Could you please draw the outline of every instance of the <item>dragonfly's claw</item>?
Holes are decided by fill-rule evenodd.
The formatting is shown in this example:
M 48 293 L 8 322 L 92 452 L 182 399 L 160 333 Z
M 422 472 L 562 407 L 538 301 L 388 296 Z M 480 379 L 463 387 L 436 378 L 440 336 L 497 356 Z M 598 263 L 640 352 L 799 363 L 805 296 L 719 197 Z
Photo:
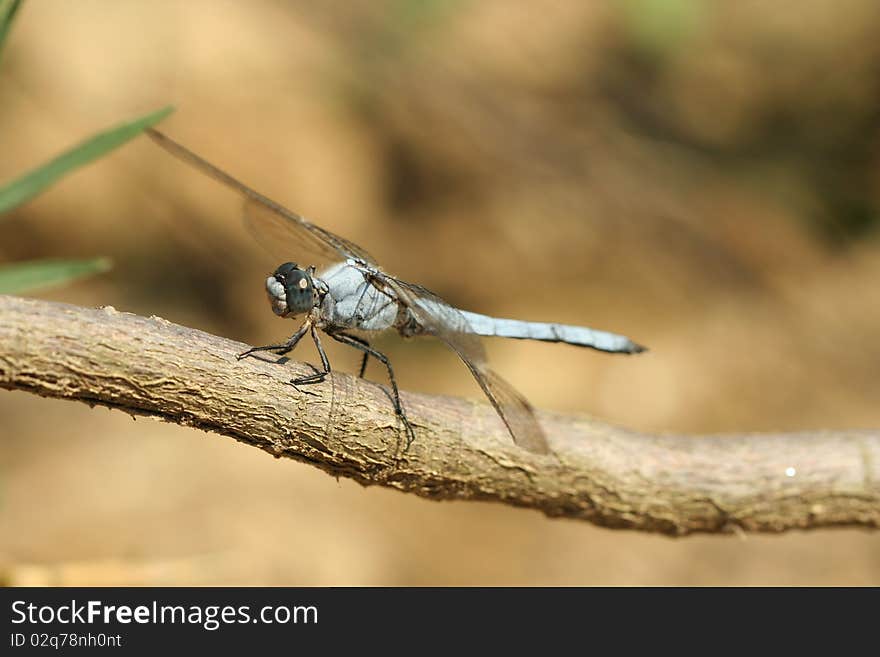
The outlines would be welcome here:
M 402 408 L 397 409 L 397 414 L 401 421 L 402 422 L 405 435 L 405 443 L 403 451 L 405 454 L 415 440 L 415 431 Z
M 304 390 L 299 387 L 295 382 L 295 380 L 291 380 L 290 383 L 298 393 L 317 397 L 318 393 L 308 390 Z
M 415 439 L 415 435 L 414 430 L 407 420 L 406 422 L 406 442 L 404 452 L 408 451 Z
M 318 371 L 310 375 L 294 378 L 290 382 L 293 386 L 310 385 L 321 383 L 326 380 L 327 372 Z
M 286 347 L 286 345 L 268 345 L 270 346 L 258 347 L 253 347 L 236 355 L 236 359 L 239 361 L 257 352 L 271 352 L 281 356 L 290 351 Z
M 314 370 L 312 374 L 299 377 L 290 380 L 289 382 L 294 388 L 298 392 L 302 394 L 307 394 L 313 396 L 318 396 L 318 393 L 312 392 L 308 390 L 303 390 L 298 386 L 311 385 L 323 382 L 326 378 L 327 373 L 318 370 L 312 366 L 313 370 Z

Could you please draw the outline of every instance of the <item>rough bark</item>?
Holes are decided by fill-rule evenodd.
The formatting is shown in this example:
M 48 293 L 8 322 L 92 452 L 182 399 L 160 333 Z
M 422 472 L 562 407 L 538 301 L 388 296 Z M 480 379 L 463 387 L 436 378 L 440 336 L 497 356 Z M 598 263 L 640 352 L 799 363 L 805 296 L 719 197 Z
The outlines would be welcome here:
M 167 322 L 116 311 L 0 296 L 0 387 L 107 406 L 229 436 L 279 457 L 294 458 L 367 485 L 379 484 L 433 499 L 492 500 L 607 526 L 682 535 L 698 532 L 778 531 L 836 526 L 880 526 L 880 430 L 852 430 L 712 436 L 650 435 L 611 426 L 587 417 L 538 412 L 553 451 L 542 457 L 514 447 L 492 407 L 481 401 L 403 393 L 403 400 L 418 437 L 409 450 L 402 452 L 400 428 L 383 387 L 340 372 L 303 394 L 287 383 L 293 376 L 311 371 L 304 363 L 276 363 L 277 358 L 236 360 L 246 345 Z

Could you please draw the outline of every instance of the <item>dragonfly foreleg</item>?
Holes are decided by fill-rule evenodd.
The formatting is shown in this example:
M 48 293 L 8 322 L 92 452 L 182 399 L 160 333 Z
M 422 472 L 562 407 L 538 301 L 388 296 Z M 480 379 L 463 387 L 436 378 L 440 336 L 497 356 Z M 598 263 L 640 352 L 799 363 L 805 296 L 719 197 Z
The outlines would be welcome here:
M 294 386 L 316 384 L 324 381 L 331 370 L 330 364 L 322 345 L 316 329 L 313 325 L 309 325 L 310 331 L 317 350 L 322 363 L 323 370 L 316 371 L 311 374 L 296 378 L 289 382 Z
M 240 360 L 253 353 L 263 351 L 274 351 L 279 355 L 283 355 L 292 351 L 312 325 L 306 321 L 291 338 L 286 342 L 281 344 L 253 347 L 237 355 L 237 359 Z
M 407 417 L 403 408 L 393 370 L 387 356 L 371 347 L 366 341 L 342 332 L 328 333 L 335 340 L 364 352 L 365 357 L 372 356 L 381 362 L 387 370 L 392 390 L 392 400 L 395 412 L 403 424 L 406 432 L 406 450 L 411 445 L 415 437 L 414 430 Z M 362 374 L 366 364 L 366 357 L 362 367 Z

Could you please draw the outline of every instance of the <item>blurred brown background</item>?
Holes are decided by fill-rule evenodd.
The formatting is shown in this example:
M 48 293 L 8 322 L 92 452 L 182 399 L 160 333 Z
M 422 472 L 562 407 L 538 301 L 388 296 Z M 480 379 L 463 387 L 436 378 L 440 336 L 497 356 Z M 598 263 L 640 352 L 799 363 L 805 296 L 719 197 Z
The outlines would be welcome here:
M 652 350 L 629 359 L 555 345 L 494 342 L 487 344 L 497 368 L 539 407 L 591 414 L 635 429 L 694 433 L 880 426 L 880 214 L 880 5 L 874 0 L 808 0 L 797 3 L 679 0 L 532 3 L 500 1 L 275 2 L 35 0 L 24 5 L 0 62 L 0 180 L 9 180 L 96 131 L 171 102 L 178 110 L 159 127 L 259 190 L 369 249 L 390 272 L 433 288 L 458 306 L 498 315 L 583 324 L 626 333 Z M 0 392 L 0 573 L 11 583 L 384 585 L 437 584 L 880 584 L 880 535 L 847 529 L 778 536 L 666 538 L 605 530 L 491 504 L 431 502 L 342 480 L 219 437 L 101 409 Z M 142 138 L 68 178 L 0 224 L 0 262 L 55 256 L 114 258 L 112 273 L 41 296 L 89 306 L 108 304 L 260 345 L 288 335 L 294 327 L 272 316 L 260 286 L 272 267 L 239 224 L 237 198 Z M 456 357 L 429 341 L 403 342 L 383 339 L 404 389 L 481 396 Z M 336 369 L 355 370 L 359 356 L 336 349 L 329 354 Z M 295 357 L 315 361 L 311 347 L 302 347 Z

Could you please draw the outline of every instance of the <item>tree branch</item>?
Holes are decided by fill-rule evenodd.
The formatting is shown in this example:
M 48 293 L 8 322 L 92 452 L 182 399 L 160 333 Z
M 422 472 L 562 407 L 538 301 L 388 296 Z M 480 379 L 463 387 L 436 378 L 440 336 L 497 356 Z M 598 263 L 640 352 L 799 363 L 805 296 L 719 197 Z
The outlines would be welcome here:
M 880 527 L 880 431 L 840 431 L 695 437 L 639 434 L 580 416 L 538 413 L 554 453 L 544 457 L 515 448 L 491 405 L 452 398 L 403 393 L 403 400 L 418 437 L 404 454 L 398 422 L 383 387 L 336 372 L 323 383 L 298 393 L 287 381 L 310 370 L 302 364 L 235 358 L 245 345 L 155 318 L 146 318 L 106 308 L 88 309 L 55 303 L 0 296 L 0 387 L 102 405 L 226 435 L 280 457 L 294 458 L 367 485 L 378 484 L 435 499 L 493 500 L 607 526 L 682 535 L 695 532 L 767 531 L 836 526 Z

